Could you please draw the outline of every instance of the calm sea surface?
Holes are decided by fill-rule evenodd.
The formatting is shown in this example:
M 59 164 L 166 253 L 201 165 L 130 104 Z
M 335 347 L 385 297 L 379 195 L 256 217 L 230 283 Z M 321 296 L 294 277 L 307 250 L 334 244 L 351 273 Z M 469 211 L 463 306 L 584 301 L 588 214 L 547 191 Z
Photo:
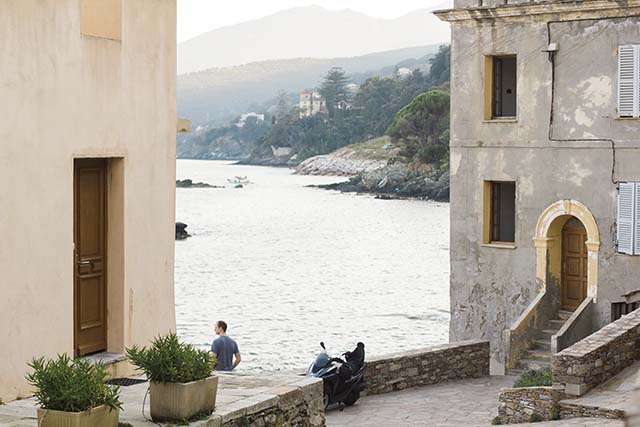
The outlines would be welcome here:
M 357 341 L 364 341 L 368 355 L 378 355 L 446 342 L 448 338 L 449 305 L 448 286 L 449 271 L 448 260 L 449 204 L 420 201 L 389 201 L 304 187 L 311 184 L 337 182 L 337 178 L 297 176 L 287 169 L 233 165 L 229 162 L 179 160 L 177 166 L 178 180 L 187 178 L 216 185 L 228 185 L 223 189 L 177 189 L 177 220 L 187 223 L 191 238 L 176 243 L 176 303 L 178 331 L 182 339 L 207 349 L 214 335 L 212 326 L 218 318 L 228 322 L 230 336 L 237 340 L 243 359 L 238 371 L 251 372 L 286 370 L 305 367 L 313 360 L 322 339 L 334 355 L 353 348 Z M 246 176 L 252 183 L 238 190 L 226 182 L 235 176 Z

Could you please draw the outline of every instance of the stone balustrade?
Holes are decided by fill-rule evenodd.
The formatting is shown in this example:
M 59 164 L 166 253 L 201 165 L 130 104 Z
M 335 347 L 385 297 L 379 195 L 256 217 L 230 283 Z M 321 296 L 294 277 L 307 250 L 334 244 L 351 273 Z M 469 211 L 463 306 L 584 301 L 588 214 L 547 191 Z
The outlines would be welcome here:
M 379 394 L 454 380 L 469 378 L 477 378 L 489 375 L 490 346 L 488 341 L 473 340 L 436 346 L 428 348 L 378 357 L 368 360 L 365 380 L 367 387 L 365 391 L 367 395 Z
M 606 381 L 640 358 L 640 309 L 631 313 L 608 325 L 591 335 L 559 353 L 554 355 L 552 367 L 553 371 L 554 385 L 562 386 L 568 395 L 581 396 L 594 387 Z

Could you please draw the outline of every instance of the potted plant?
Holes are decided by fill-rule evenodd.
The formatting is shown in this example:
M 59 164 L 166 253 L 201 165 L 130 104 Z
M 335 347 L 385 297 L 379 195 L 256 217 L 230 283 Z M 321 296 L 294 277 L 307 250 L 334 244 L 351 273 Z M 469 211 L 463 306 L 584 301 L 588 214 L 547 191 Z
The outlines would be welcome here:
M 54 359 L 41 358 L 32 360 L 29 365 L 34 371 L 26 376 L 27 380 L 36 390 L 34 395 L 40 407 L 37 412 L 39 427 L 118 427 L 119 412 L 122 408 L 122 403 L 119 399 L 119 387 L 112 386 L 105 384 L 107 374 L 105 366 L 100 363 L 94 364 L 82 359 L 71 359 L 68 355 L 64 354 Z
M 127 355 L 132 363 L 145 373 L 150 383 L 150 395 L 151 417 L 155 422 L 168 421 L 187 421 L 197 416 L 208 415 L 214 411 L 217 393 L 218 377 L 212 374 L 216 360 L 210 352 L 197 349 L 191 345 L 181 343 L 175 333 L 153 339 L 150 348 L 134 346 L 127 350 Z

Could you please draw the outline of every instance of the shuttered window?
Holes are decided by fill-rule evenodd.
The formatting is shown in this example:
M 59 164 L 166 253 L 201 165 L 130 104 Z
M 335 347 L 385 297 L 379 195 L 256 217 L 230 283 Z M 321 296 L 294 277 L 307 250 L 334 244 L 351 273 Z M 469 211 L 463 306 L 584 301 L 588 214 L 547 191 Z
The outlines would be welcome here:
M 640 182 L 624 182 L 619 185 L 618 203 L 617 212 L 617 232 L 618 252 L 631 255 L 640 255 Z
M 618 113 L 620 117 L 640 117 L 640 45 L 625 45 L 618 48 L 618 59 L 619 63 L 618 72 Z
M 617 219 L 617 233 L 618 253 L 634 255 L 634 234 L 636 198 L 636 183 L 620 183 L 618 196 Z

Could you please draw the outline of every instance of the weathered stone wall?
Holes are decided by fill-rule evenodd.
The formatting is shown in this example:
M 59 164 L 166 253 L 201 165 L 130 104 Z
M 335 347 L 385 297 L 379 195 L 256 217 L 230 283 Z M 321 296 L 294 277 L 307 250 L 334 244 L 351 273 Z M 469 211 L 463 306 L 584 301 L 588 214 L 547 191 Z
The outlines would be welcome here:
M 521 423 L 531 421 L 532 414 L 537 414 L 541 420 L 550 420 L 558 417 L 560 409 L 559 406 L 554 407 L 563 396 L 563 391 L 552 387 L 524 387 L 520 388 L 503 389 L 499 395 L 499 402 L 498 415 L 502 423 Z
M 586 338 L 554 356 L 552 365 L 554 384 L 563 386 L 567 395 L 582 395 L 592 388 L 606 381 L 640 358 L 640 310 L 635 311 L 608 325 Z
M 603 408 L 595 406 L 588 406 L 580 404 L 575 404 L 565 401 L 560 404 L 560 414 L 562 419 L 577 418 L 595 418 L 618 419 L 625 419 L 626 415 L 624 410 Z
M 378 357 L 368 361 L 365 379 L 367 387 L 365 391 L 368 395 L 378 394 L 453 380 L 468 378 L 475 378 L 489 375 L 489 363 L 490 347 L 488 341 L 473 340 L 443 345 L 401 353 Z

